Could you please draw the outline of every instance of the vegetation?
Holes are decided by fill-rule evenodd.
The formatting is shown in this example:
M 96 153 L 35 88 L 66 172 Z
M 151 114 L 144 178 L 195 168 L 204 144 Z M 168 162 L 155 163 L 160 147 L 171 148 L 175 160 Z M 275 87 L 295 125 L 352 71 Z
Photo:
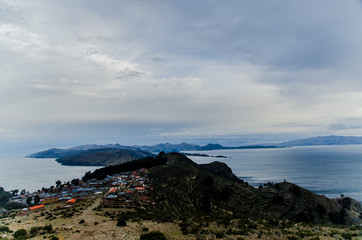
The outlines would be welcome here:
M 3 232 L 11 232 L 10 229 L 6 226 L 0 226 L 0 233 Z
M 117 226 L 126 226 L 127 225 L 126 220 L 127 220 L 125 216 L 121 215 L 119 217 L 118 215 L 117 222 Z
M 27 237 L 27 231 L 24 229 L 20 229 L 16 231 L 15 230 L 14 237 L 16 239 L 26 239 Z
M 16 194 L 18 190 L 13 190 L 13 192 L 12 193 L 5 191 L 1 186 L 0 188 L 0 208 L 4 208 L 8 210 L 22 208 L 23 206 L 22 204 L 14 202 L 11 202 L 9 201 L 12 195 Z
M 141 235 L 140 240 L 166 240 L 166 238 L 164 234 L 162 233 L 153 231 L 153 232 L 148 233 Z

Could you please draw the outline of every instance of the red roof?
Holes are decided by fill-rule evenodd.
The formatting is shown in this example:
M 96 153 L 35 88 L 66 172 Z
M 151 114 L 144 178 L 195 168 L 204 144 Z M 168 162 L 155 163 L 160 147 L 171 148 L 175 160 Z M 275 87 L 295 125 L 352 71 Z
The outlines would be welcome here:
M 45 205 L 41 204 L 43 205 L 38 205 L 33 207 L 29 207 L 30 210 L 34 210 L 39 209 L 45 207 Z
M 65 202 L 67 203 L 75 203 L 76 201 L 76 199 L 71 199 L 67 201 Z

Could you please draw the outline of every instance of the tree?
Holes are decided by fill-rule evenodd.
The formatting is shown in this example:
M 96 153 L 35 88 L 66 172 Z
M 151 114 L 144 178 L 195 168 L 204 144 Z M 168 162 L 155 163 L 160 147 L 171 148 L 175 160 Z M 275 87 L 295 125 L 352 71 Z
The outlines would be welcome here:
M 11 190 L 12 196 L 16 196 L 18 194 L 19 190 L 17 189 L 13 189 L 15 190 Z
M 58 188 L 61 183 L 61 180 L 57 180 L 56 183 L 56 185 Z
M 27 231 L 24 229 L 21 229 L 17 230 L 14 234 L 14 238 L 17 239 L 26 239 L 27 235 Z
M 41 198 L 37 195 L 35 195 L 34 198 L 34 204 L 37 205 L 39 203 L 40 199 Z
M 32 201 L 32 197 L 30 196 L 28 196 L 26 202 L 28 206 L 30 206 Z
M 80 181 L 77 177 L 75 180 L 74 178 L 71 182 L 72 185 L 77 186 L 78 186 Z

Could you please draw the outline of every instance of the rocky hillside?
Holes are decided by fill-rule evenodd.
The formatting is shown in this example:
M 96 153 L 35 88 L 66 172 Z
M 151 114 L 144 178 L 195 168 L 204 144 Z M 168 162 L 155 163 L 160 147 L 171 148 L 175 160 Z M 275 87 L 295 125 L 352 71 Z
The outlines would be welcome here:
M 88 173 L 83 180 L 94 178 L 100 178 L 123 171 L 130 171 L 144 167 L 149 169 L 148 178 L 151 185 L 155 190 L 152 197 L 155 201 L 154 209 L 147 209 L 159 215 L 167 216 L 171 219 L 186 218 L 197 216 L 213 216 L 217 219 L 223 216 L 227 218 L 248 218 L 290 220 L 297 222 L 322 223 L 349 224 L 358 224 L 362 223 L 361 215 L 362 211 L 361 204 L 353 199 L 346 197 L 338 199 L 329 199 L 324 196 L 318 195 L 289 182 L 285 182 L 274 184 L 267 184 L 267 187 L 257 189 L 248 185 L 248 183 L 237 178 L 226 164 L 219 162 L 213 162 L 209 164 L 197 164 L 183 155 L 178 153 L 161 154 L 155 158 L 142 159 L 115 166 L 99 169 L 92 173 Z
M 119 164 L 137 159 L 153 156 L 153 154 L 147 151 L 138 150 L 122 149 L 107 148 L 105 149 L 94 149 L 83 151 L 78 152 L 74 154 L 68 155 L 64 157 L 59 158 L 55 160 L 63 165 L 82 166 L 106 166 Z
M 298 222 L 310 222 L 321 223 L 330 222 L 338 224 L 352 224 L 361 223 L 361 217 L 362 209 L 360 203 L 350 198 L 330 199 L 313 193 L 296 185 L 287 182 L 272 184 L 265 188 L 255 189 L 232 174 L 230 168 L 223 163 L 214 163 L 198 165 L 183 155 L 176 153 L 173 153 L 163 156 L 167 161 L 167 164 L 158 166 L 150 170 L 149 176 L 150 180 L 157 191 L 157 198 L 159 202 L 160 211 L 176 216 L 188 214 L 192 215 L 196 213 L 212 215 L 212 214 L 219 215 L 227 212 L 234 216 L 236 216 L 284 219 L 292 220 Z

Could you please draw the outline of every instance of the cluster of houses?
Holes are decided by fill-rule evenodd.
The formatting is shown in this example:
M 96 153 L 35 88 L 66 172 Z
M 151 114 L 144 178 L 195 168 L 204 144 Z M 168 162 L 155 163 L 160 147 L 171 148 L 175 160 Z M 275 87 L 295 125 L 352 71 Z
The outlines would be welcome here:
M 63 203 L 63 208 L 71 207 L 77 203 L 80 199 L 102 197 L 102 204 L 106 206 L 128 207 L 132 207 L 135 202 L 150 202 L 149 192 L 153 190 L 147 183 L 147 174 L 148 170 L 143 168 L 130 172 L 125 172 L 107 177 L 102 180 L 91 179 L 86 182 L 79 181 L 78 186 L 64 184 L 52 189 L 43 189 L 33 193 L 26 193 L 14 196 L 10 200 L 10 201 L 22 204 L 25 206 L 34 205 L 34 200 L 36 205 L 22 209 L 23 214 L 40 211 L 45 209 L 46 204 Z M 31 201 L 28 199 L 34 199 Z
M 146 203 L 150 202 L 150 198 L 149 193 L 154 190 L 147 182 L 147 169 L 140 169 L 137 171 L 129 172 L 125 172 L 111 177 L 111 187 L 106 195 L 102 198 L 102 204 L 105 206 L 130 207 L 134 207 L 134 203 Z

